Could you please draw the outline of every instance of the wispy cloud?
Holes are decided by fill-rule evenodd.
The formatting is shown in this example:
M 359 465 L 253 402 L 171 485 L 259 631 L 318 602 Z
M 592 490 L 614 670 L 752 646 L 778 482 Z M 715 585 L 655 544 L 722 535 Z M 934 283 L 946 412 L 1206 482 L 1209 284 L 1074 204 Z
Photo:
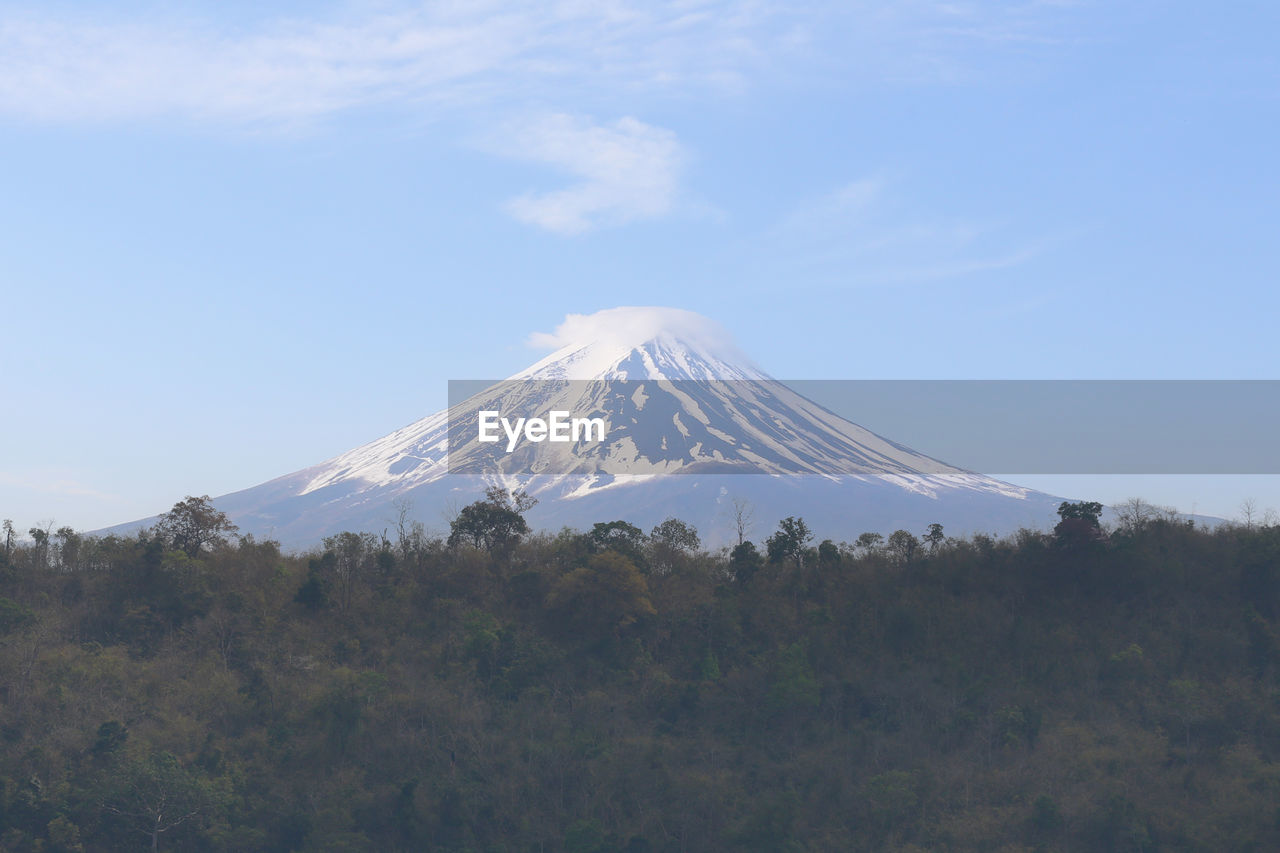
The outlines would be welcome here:
M 42 11 L 38 5 L 0 11 L 0 116 L 48 121 L 161 119 L 286 124 L 326 117 L 354 107 L 373 104 L 472 104 L 500 99 L 601 98 L 662 90 L 678 94 L 742 92 L 755 80 L 819 76 L 944 79 L 955 74 L 967 50 L 994 51 L 994 44 L 1035 40 L 1049 4 L 967 4 L 889 0 L 837 3 L 723 2 L 719 0 L 563 0 L 555 2 L 477 0 L 473 2 L 359 4 L 319 19 L 284 19 L 238 26 L 219 21 Z
M 751 66 L 772 55 L 777 38 L 768 24 L 776 13 L 765 6 L 728 9 L 719 3 L 677 1 L 662 3 L 584 2 L 412 3 L 361 15 L 355 11 L 321 20 L 280 20 L 244 30 L 207 21 L 71 17 L 38 12 L 0 14 L 0 114 L 29 119 L 69 121 L 161 117 L 244 122 L 287 122 L 326 116 L 355 106 L 390 102 L 443 103 L 543 95 L 572 88 L 622 91 L 660 87 L 736 88 Z
M 677 201 L 683 151 L 673 132 L 626 117 L 609 124 L 597 124 L 586 118 L 560 114 L 541 116 L 513 128 L 505 154 L 544 164 L 578 179 L 566 188 L 545 192 L 529 192 L 508 201 L 504 207 L 515 219 L 561 234 L 576 234 L 598 227 L 663 216 L 671 211 Z
M 860 286 L 921 283 L 1016 267 L 1033 260 L 1055 241 L 1042 238 L 1028 239 L 1016 235 L 1006 223 L 922 214 L 911 206 L 902 190 L 884 176 L 872 176 L 849 182 L 824 195 L 800 204 L 771 229 L 760 244 L 767 249 L 767 256 L 783 258 L 794 269 L 804 269 L 810 280 Z
M 107 501 L 120 501 L 119 496 L 94 489 L 66 476 L 62 473 L 49 471 L 20 476 L 0 472 L 0 485 L 6 486 L 25 491 L 53 495 L 72 497 L 87 497 Z
M 636 119 L 660 97 L 701 99 L 737 96 L 757 85 L 792 87 L 856 80 L 950 80 L 966 50 L 1033 37 L 1039 2 L 993 12 L 987 5 L 906 0 L 785 3 L 778 0 L 473 0 L 356 2 L 312 16 L 233 22 L 223 19 L 41 9 L 38 5 L 0 5 L 0 120 L 58 123 L 163 122 L 268 130 L 309 128 L 359 109 L 386 107 L 419 121 L 454 115 L 492 129 L 513 115 L 542 115 L 516 124 L 504 153 L 568 174 L 572 183 L 559 189 L 531 191 L 507 201 L 505 211 L 522 222 L 559 234 L 573 234 L 698 207 L 681 194 L 682 167 L 688 157 L 673 131 Z M 608 122 L 583 115 L 629 116 Z
M 349 24 L 309 22 L 282 23 L 248 34 L 225 34 L 208 25 L 145 22 L 97 23 L 26 16 L 0 26 L 0 108 L 11 115 L 46 120 L 124 119 L 163 117 L 250 122 L 266 120 L 284 122 L 321 116 L 357 105 L 415 95 L 425 96 L 511 60 L 518 43 L 518 25 L 497 15 L 482 21 L 427 19 L 421 15 L 384 15 Z

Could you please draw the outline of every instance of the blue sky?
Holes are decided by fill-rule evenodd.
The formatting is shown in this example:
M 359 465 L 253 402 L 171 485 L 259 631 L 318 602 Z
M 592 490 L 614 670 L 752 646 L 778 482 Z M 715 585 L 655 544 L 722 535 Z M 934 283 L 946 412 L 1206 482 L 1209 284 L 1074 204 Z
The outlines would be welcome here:
M 0 514 L 25 527 L 48 520 L 86 529 L 152 514 L 188 494 L 224 494 L 318 462 L 445 406 L 447 379 L 509 375 L 542 355 L 525 342 L 571 314 L 636 303 L 681 306 L 719 320 L 762 367 L 782 378 L 1276 378 L 1280 92 L 1280 10 L 1273 3 L 1105 2 L 652 2 L 470 3 L 0 2 L 0 392 Z M 1186 509 L 1234 516 L 1242 498 L 1280 508 L 1278 478 L 1074 480 L 1072 493 L 1111 501 L 1137 494 Z M 1061 480 L 1018 481 L 1066 492 Z

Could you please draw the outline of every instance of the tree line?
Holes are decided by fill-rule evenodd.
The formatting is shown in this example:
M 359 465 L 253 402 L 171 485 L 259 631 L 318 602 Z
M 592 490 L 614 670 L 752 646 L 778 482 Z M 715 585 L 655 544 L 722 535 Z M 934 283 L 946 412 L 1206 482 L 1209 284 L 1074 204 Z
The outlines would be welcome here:
M 1280 850 L 1280 716 L 1276 627 L 1280 614 L 1280 526 L 1252 523 L 1207 529 L 1135 500 L 1105 525 L 1097 502 L 1064 502 L 1054 531 L 950 538 L 942 526 L 819 543 L 801 517 L 783 518 L 766 538 L 708 551 L 693 527 L 674 517 L 647 531 L 620 519 L 548 534 L 529 530 L 530 496 L 495 489 L 459 512 L 446 536 L 431 536 L 406 510 L 383 533 L 341 532 L 299 555 L 239 532 L 206 498 L 188 498 L 137 535 L 92 537 L 64 528 L 21 537 L 7 525 L 0 554 L 0 848 L 13 851 L 212 850 L 680 851 L 685 850 Z

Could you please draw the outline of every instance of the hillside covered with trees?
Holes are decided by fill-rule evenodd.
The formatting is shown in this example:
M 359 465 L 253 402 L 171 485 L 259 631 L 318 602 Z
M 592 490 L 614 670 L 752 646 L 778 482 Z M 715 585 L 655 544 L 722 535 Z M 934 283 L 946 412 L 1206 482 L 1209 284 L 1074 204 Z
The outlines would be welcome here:
M 713 554 L 701 549 L 696 531 L 674 518 L 646 533 L 621 520 L 556 535 L 532 534 L 523 519 L 527 498 L 495 491 L 459 513 L 447 537 L 433 538 L 407 517 L 386 533 L 338 533 L 309 554 L 283 554 L 275 543 L 240 536 L 203 497 L 182 501 L 154 528 L 132 537 L 87 538 L 71 530 L 5 531 L 0 552 L 0 849 L 11 851 L 202 850 L 337 851 L 702 851 L 706 850 L 1257 851 L 1280 849 L 1280 627 L 1280 526 L 1239 524 L 1208 530 L 1134 501 L 1111 530 L 1098 525 L 1098 504 L 1063 504 L 1055 531 L 951 540 L 940 525 L 847 543 L 814 542 L 802 519 L 784 518 L 767 538 Z

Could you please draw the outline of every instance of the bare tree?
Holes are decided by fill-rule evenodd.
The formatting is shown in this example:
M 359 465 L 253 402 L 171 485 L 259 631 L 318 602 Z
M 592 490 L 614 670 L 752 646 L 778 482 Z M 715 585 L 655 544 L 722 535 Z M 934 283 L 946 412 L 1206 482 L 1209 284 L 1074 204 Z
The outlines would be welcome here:
M 1246 529 L 1254 529 L 1258 516 L 1258 510 L 1256 498 L 1251 497 L 1247 497 L 1241 503 L 1239 507 L 1242 521 Z
M 217 799 L 209 785 L 182 765 L 176 757 L 167 752 L 157 752 L 144 759 L 130 761 L 115 780 L 115 790 L 110 791 L 103 803 L 104 810 L 129 820 L 135 828 L 149 839 L 151 851 L 159 851 L 161 835 L 208 814 Z
M 412 498 L 401 496 L 392 503 L 396 513 L 397 551 L 401 562 L 407 565 L 411 563 L 416 555 L 420 555 L 427 543 L 426 529 L 422 522 L 412 519 L 413 505 Z
M 745 499 L 735 497 L 732 502 L 732 516 L 737 538 L 737 544 L 741 545 L 749 534 L 754 522 L 755 510 L 751 502 Z
M 1158 508 L 1137 497 L 1131 497 L 1116 508 L 1116 517 L 1121 530 L 1127 532 L 1138 532 L 1153 521 L 1158 516 Z
M 402 548 L 409 537 L 411 533 L 413 500 L 406 496 L 399 496 L 392 501 L 392 507 L 395 512 L 395 522 L 398 543 Z
M 450 497 L 445 501 L 441 510 L 440 515 L 447 527 L 452 527 L 457 520 L 463 507 L 460 500 L 456 497 Z

